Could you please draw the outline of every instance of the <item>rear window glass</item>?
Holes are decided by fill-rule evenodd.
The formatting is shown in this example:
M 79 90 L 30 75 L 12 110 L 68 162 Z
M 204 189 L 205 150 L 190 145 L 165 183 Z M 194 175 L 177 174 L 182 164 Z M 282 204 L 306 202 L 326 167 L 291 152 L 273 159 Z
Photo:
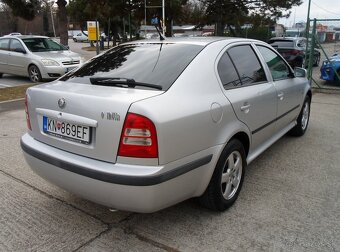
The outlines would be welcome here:
M 164 43 L 139 43 L 137 44 L 129 44 L 116 47 L 112 49 L 100 56 L 92 59 L 79 69 L 64 76 L 59 80 L 87 84 L 91 84 L 90 78 L 113 78 L 132 79 L 137 82 L 153 84 L 162 86 L 162 90 L 167 90 L 174 82 L 182 72 L 193 59 L 204 47 L 200 45 Z M 145 89 L 145 87 L 136 86 L 136 88 L 141 88 Z
M 294 42 L 291 40 L 272 40 L 268 42 L 271 46 L 276 47 L 294 47 Z

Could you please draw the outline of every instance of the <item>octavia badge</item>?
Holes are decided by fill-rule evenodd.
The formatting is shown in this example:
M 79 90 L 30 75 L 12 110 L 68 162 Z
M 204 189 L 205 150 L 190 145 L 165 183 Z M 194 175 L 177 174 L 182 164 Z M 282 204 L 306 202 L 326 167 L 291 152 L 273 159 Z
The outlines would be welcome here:
M 61 107 L 61 109 L 65 107 L 66 105 L 66 100 L 64 98 L 60 98 L 58 101 L 58 105 L 60 109 Z

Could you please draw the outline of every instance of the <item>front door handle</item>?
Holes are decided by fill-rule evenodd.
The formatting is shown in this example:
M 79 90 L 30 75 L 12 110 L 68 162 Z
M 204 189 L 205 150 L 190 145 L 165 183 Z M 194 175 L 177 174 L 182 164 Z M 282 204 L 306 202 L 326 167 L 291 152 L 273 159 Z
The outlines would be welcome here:
M 251 105 L 249 103 L 245 103 L 242 107 L 241 105 L 241 109 L 240 107 L 241 111 L 243 111 L 247 113 L 248 112 Z
M 278 94 L 278 98 L 281 100 L 285 99 L 284 98 L 284 94 L 285 93 L 281 92 Z

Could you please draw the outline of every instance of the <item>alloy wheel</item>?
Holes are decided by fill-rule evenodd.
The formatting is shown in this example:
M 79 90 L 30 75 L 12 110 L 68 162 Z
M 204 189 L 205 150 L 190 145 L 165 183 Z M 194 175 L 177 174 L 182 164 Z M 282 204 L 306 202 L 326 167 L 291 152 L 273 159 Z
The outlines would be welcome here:
M 242 166 L 243 168 L 242 162 L 242 158 L 240 152 L 237 151 L 233 151 L 229 156 L 226 161 L 222 172 L 221 187 L 222 193 L 224 198 L 227 200 L 231 199 L 235 194 L 236 193 L 241 181 L 242 173 Z

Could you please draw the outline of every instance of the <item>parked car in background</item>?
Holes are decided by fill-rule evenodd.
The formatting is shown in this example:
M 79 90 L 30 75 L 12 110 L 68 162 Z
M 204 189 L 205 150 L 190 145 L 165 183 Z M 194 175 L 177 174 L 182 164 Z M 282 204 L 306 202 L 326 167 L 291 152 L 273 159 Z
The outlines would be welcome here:
M 190 38 L 168 38 L 164 40 L 144 40 L 121 44 L 90 60 L 78 69 L 67 74 L 53 82 L 35 86 L 28 89 L 26 95 L 26 115 L 28 131 L 21 139 L 21 146 L 28 164 L 39 175 L 57 185 L 84 198 L 112 208 L 137 212 L 154 212 L 192 197 L 199 197 L 202 205 L 222 212 L 235 202 L 241 189 L 247 165 L 287 132 L 296 136 L 302 136 L 307 130 L 312 95 L 305 69 L 296 68 L 294 72 L 285 60 L 269 45 L 261 41 L 236 38 L 194 37 Z
M 15 36 L 11 37 L 0 37 L 0 78 L 4 74 L 11 74 L 15 75 L 28 76 L 32 82 L 39 82 L 43 80 L 50 80 L 58 78 L 81 65 L 83 61 L 79 54 L 72 52 L 66 47 L 54 41 L 50 38 L 42 36 Z
M 340 79 L 337 77 L 336 72 L 340 77 L 340 54 L 334 54 L 333 56 L 328 59 L 330 60 L 325 60 L 322 64 L 321 69 L 320 67 L 321 75 L 321 79 L 331 82 L 336 82 L 340 83 Z
M 84 32 L 80 32 L 73 36 L 74 43 L 75 42 L 87 42 L 88 40 L 88 32 L 86 31 L 82 31 Z
M 18 36 L 22 35 L 22 34 L 18 32 L 14 32 L 12 33 L 11 33 L 7 35 L 4 36 Z
M 271 38 L 268 42 L 271 46 L 275 48 L 287 61 L 293 68 L 296 67 L 303 67 L 305 62 L 306 50 L 306 38 L 300 37 L 274 37 L 276 38 Z M 318 66 L 320 61 L 321 54 L 320 54 L 319 50 L 315 49 L 314 48 L 313 62 L 313 66 Z M 309 57 L 307 53 L 307 62 Z

